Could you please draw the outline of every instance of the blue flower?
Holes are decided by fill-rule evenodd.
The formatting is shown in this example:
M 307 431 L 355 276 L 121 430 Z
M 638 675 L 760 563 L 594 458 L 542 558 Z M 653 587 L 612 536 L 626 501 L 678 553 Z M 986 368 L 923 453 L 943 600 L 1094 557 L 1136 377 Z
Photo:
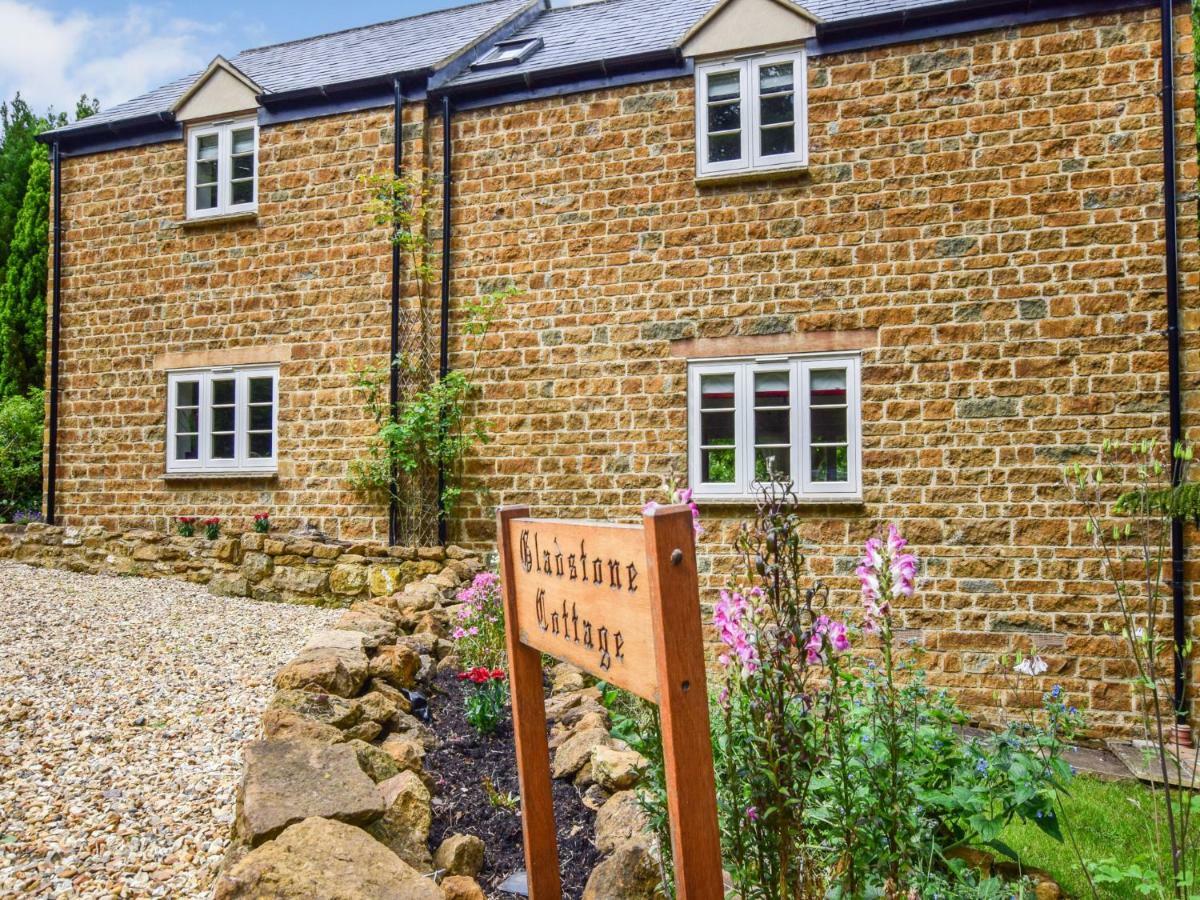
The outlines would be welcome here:
M 986 759 L 980 758 L 977 762 L 975 769 L 978 774 L 983 775 L 987 773 L 988 769 L 988 763 Z
M 1058 699 L 1061 695 L 1062 689 L 1060 685 L 1056 685 L 1052 688 L 1051 695 L 1054 699 Z

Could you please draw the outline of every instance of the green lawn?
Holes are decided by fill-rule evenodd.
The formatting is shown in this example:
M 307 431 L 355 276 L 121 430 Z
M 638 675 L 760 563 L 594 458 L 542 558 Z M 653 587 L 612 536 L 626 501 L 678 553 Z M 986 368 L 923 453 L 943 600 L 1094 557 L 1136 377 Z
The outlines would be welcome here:
M 1104 782 L 1081 775 L 1072 785 L 1070 796 L 1063 801 L 1066 818 L 1064 830 L 1072 833 L 1084 858 L 1092 861 L 1113 857 L 1122 861 L 1149 858 L 1151 842 L 1149 821 L 1151 791 L 1138 782 Z M 1087 882 L 1069 840 L 1060 844 L 1032 825 L 1020 824 L 1008 827 L 1001 839 L 1019 853 L 1023 864 L 1047 870 L 1071 896 L 1091 898 Z M 1118 891 L 1107 889 L 1100 894 L 1105 898 L 1141 897 L 1130 885 Z

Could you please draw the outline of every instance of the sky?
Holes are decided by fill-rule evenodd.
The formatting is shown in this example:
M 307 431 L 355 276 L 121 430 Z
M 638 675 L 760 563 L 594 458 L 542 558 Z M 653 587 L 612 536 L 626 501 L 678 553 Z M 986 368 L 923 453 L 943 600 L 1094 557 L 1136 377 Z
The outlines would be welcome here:
M 18 91 L 37 112 L 72 110 L 81 93 L 99 99 L 103 108 L 114 105 L 178 77 L 202 70 L 217 53 L 230 57 L 240 50 L 459 5 L 468 0 L 355 0 L 341 3 L 298 0 L 165 0 L 142 2 L 123 0 L 0 0 L 0 100 L 12 98 Z

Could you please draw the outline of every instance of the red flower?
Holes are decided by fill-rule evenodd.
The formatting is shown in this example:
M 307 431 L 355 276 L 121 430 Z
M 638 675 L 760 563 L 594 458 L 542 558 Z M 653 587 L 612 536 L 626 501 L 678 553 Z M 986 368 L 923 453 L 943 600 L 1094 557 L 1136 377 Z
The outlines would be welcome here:
M 506 674 L 503 669 L 497 668 L 492 670 L 491 674 L 491 678 L 497 680 L 502 680 L 505 678 Z
M 202 524 L 205 526 L 214 526 L 220 524 L 220 519 L 217 517 L 212 517 L 205 520 Z
M 254 519 L 256 521 L 260 521 L 265 520 L 269 518 L 269 513 L 258 513 L 260 514 L 255 514 Z
M 188 525 L 196 523 L 196 517 L 190 516 L 180 516 L 177 521 L 181 524 Z

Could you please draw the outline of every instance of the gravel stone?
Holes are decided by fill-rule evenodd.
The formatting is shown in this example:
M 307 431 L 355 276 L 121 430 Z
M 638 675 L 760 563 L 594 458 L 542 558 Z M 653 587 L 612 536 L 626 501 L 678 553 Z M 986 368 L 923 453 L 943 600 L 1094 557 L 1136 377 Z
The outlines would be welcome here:
M 228 844 L 242 762 L 241 745 L 257 737 L 259 716 L 274 692 L 270 679 L 316 629 L 329 628 L 342 612 L 212 595 L 202 586 L 172 580 L 83 575 L 0 562 L 0 896 L 96 898 L 121 897 L 206 898 Z

